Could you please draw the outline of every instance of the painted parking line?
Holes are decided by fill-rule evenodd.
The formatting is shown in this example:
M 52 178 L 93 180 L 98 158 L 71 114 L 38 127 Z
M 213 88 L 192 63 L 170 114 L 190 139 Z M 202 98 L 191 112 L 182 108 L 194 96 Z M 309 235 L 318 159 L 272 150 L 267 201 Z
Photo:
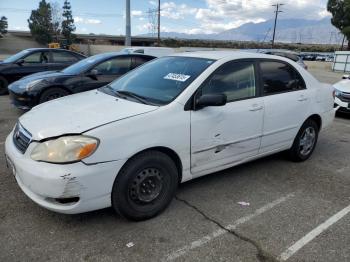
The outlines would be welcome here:
M 179 249 L 167 255 L 164 261 L 171 261 L 175 259 L 184 255 L 191 250 L 198 248 L 215 239 L 223 235 L 228 232 L 223 229 L 219 229 L 207 235 L 190 243 L 190 244 L 186 245 Z M 240 225 L 241 225 L 262 214 L 270 210 L 276 206 L 280 204 L 293 197 L 294 197 L 294 193 L 291 193 L 265 205 L 255 211 L 255 212 L 241 218 L 237 219 L 234 223 L 224 227 L 228 230 L 232 230 L 236 229 Z
M 349 205 L 331 217 L 323 223 L 318 226 L 306 235 L 296 242 L 290 247 L 280 255 L 279 259 L 282 261 L 286 261 L 287 260 L 296 253 L 302 248 L 327 229 L 345 216 L 350 212 L 350 205 Z

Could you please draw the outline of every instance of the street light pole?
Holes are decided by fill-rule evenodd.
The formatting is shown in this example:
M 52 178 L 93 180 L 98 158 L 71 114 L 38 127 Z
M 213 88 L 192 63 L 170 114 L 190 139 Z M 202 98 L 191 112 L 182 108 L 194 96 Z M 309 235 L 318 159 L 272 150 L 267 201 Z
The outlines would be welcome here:
M 280 10 L 280 7 L 284 5 L 285 4 L 280 4 L 278 3 L 274 5 L 271 5 L 276 7 L 275 14 L 274 28 L 273 32 L 272 47 L 273 48 L 274 48 L 275 40 L 275 36 L 277 23 L 278 15 L 279 13 L 284 12 Z
M 125 41 L 125 46 L 131 46 L 131 26 L 130 9 L 130 0 L 126 0 L 126 24 Z
M 160 46 L 160 0 L 158 0 L 158 46 Z

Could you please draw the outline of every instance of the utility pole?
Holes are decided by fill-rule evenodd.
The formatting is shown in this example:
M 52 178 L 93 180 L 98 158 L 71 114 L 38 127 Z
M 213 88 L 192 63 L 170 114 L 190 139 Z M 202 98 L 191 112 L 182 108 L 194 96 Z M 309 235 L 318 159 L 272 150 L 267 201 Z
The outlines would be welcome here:
M 273 32 L 272 47 L 273 48 L 274 48 L 275 40 L 276 26 L 277 24 L 278 14 L 284 11 L 279 10 L 281 9 L 279 8 L 285 4 L 281 4 L 277 3 L 278 4 L 271 5 L 276 7 L 275 14 L 274 28 Z
M 158 46 L 160 46 L 160 10 L 161 12 L 160 5 L 160 0 L 158 0 Z
M 131 46 L 131 26 L 130 9 L 130 0 L 126 0 L 126 24 L 125 41 L 125 46 Z

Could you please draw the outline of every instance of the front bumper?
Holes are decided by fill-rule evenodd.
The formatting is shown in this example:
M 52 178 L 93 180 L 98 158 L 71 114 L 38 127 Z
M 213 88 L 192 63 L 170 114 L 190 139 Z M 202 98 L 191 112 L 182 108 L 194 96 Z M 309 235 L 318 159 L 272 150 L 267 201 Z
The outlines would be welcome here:
M 36 96 L 25 94 L 27 93 L 16 93 L 9 89 L 9 96 L 12 104 L 16 107 L 23 110 L 28 110 L 37 105 L 37 100 Z
M 111 194 L 114 181 L 117 174 L 125 161 L 115 161 L 91 165 L 87 165 L 81 162 L 61 165 L 34 161 L 30 157 L 28 152 L 31 152 L 36 143 L 32 142 L 24 155 L 14 146 L 11 133 L 7 138 L 5 144 L 5 151 L 6 157 L 11 164 L 17 182 L 21 189 L 28 197 L 41 206 L 50 210 L 61 213 L 72 214 L 80 213 L 105 208 L 111 206 Z M 60 201 L 63 199 L 73 200 L 75 201 Z
M 334 104 L 335 108 L 339 108 L 336 110 L 339 112 L 350 113 L 350 103 L 341 101 L 338 97 L 335 97 L 335 101 Z

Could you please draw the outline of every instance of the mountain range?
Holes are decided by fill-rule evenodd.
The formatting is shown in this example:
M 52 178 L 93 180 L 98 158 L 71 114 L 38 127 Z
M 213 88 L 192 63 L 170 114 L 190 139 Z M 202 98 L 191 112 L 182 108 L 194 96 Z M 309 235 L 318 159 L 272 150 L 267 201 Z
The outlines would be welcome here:
M 334 27 L 331 23 L 330 18 L 325 18 L 321 20 L 295 19 L 282 19 L 278 20 L 276 32 L 276 42 L 295 43 L 331 44 L 341 44 L 342 36 L 337 28 Z M 221 40 L 242 41 L 251 41 L 266 42 L 271 41 L 273 32 L 274 20 L 269 20 L 259 23 L 248 23 L 244 24 L 239 27 L 218 33 L 208 34 L 190 34 L 174 32 L 161 32 L 161 37 L 166 38 L 191 39 Z M 145 34 L 142 36 L 152 36 L 149 34 Z

